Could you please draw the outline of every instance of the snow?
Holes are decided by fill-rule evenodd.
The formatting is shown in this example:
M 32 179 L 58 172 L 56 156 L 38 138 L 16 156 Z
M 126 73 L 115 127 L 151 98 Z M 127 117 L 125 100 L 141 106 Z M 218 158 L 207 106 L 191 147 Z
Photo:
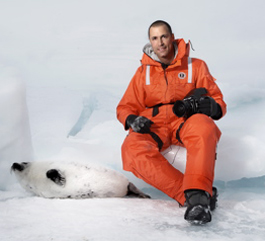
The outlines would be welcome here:
M 81 240 L 244 240 L 263 240 L 265 233 L 264 217 L 265 213 L 265 172 L 264 151 L 265 137 L 264 116 L 265 92 L 263 62 L 265 47 L 265 33 L 259 29 L 265 22 L 264 1 L 258 0 L 254 4 L 237 0 L 233 1 L 224 0 L 219 3 L 208 0 L 198 2 L 194 0 L 184 1 L 169 0 L 167 5 L 161 5 L 161 1 L 123 1 L 119 0 L 91 2 L 82 0 L 68 1 L 51 1 L 16 0 L 0 2 L 0 131 L 1 135 L 0 146 L 0 240 Z M 183 37 L 187 42 L 190 38 L 195 50 L 191 55 L 205 60 L 222 91 L 228 106 L 228 114 L 217 123 L 223 134 L 218 149 L 215 183 L 220 192 L 217 210 L 213 212 L 213 222 L 201 227 L 191 226 L 182 219 L 186 208 L 179 208 L 178 204 L 131 174 L 122 170 L 120 147 L 127 133 L 116 119 L 115 109 L 139 63 L 142 53 L 142 48 L 147 41 L 147 28 L 155 19 L 164 19 L 171 24 L 176 37 Z M 24 191 L 10 172 L 10 168 L 13 162 L 36 161 L 41 160 L 69 160 L 91 162 L 111 167 L 127 176 L 136 186 L 152 196 L 152 200 L 144 200 L 127 198 L 70 200 L 71 199 L 46 199 L 34 196 Z M 173 165 L 183 166 L 185 162 L 185 150 L 180 149 Z
M 169 200 L 155 199 L 148 200 L 132 199 L 91 199 L 75 200 L 45 199 L 38 197 L 34 197 L 27 195 L 20 190 L 12 188 L 12 190 L 5 192 L 1 192 L 1 215 L 0 226 L 2 231 L 0 235 L 1 240 L 58 240 L 81 240 L 174 240 L 178 239 L 187 240 L 249 240 L 251 239 L 260 241 L 264 239 L 264 218 L 265 206 L 264 201 L 265 195 L 258 192 L 248 191 L 241 191 L 235 194 L 234 190 L 225 191 L 221 193 L 219 206 L 213 214 L 214 221 L 202 227 L 192 226 L 183 220 L 185 208 L 179 208 L 177 203 Z

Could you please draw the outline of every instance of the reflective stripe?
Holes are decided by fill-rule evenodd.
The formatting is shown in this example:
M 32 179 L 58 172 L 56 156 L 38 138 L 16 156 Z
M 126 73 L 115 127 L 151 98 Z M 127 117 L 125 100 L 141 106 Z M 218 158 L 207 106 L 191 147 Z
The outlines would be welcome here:
M 192 83 L 192 58 L 188 57 L 188 83 Z M 150 65 L 147 65 L 146 68 L 146 85 L 150 85 Z
M 147 65 L 146 68 L 146 85 L 150 85 L 150 65 Z
M 188 83 L 192 83 L 192 58 L 188 57 Z

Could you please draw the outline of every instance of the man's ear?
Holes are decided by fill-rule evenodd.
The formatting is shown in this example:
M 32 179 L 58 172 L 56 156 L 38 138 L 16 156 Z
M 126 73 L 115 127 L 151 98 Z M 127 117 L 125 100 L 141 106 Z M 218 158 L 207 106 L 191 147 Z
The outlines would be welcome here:
M 174 41 L 175 39 L 175 37 L 173 33 L 172 32 L 172 36 L 171 36 Z

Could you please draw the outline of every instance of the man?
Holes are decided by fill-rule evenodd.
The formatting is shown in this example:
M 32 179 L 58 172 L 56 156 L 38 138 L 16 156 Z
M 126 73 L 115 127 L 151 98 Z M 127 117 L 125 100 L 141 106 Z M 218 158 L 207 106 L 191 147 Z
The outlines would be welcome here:
M 122 157 L 124 170 L 131 171 L 139 178 L 160 190 L 178 202 L 181 206 L 188 205 L 184 218 L 191 223 L 206 223 L 211 221 L 210 204 L 214 206 L 213 184 L 216 149 L 221 133 L 213 120 L 217 120 L 226 114 L 226 106 L 221 92 L 208 70 L 207 65 L 201 60 L 189 57 L 190 43 L 186 44 L 183 39 L 175 39 L 169 24 L 159 19 L 150 25 L 148 33 L 150 43 L 143 48 L 144 53 L 141 61 L 142 65 L 138 68 L 117 108 L 117 118 L 124 126 L 125 130 L 130 130 L 122 146 Z M 160 152 L 172 144 L 184 146 L 187 150 L 186 170 L 184 174 L 171 165 Z M 200 92 L 191 94 L 195 90 Z

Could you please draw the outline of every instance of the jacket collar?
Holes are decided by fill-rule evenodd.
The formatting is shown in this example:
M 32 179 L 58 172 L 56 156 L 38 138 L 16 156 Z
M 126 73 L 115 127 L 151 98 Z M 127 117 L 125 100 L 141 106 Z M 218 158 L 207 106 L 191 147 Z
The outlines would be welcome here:
M 158 57 L 154 52 L 150 43 L 149 43 L 144 46 L 143 51 L 144 53 L 141 61 L 143 65 L 144 64 L 149 65 L 154 65 L 161 66 L 161 62 Z M 175 57 L 171 64 L 169 65 L 174 65 L 176 64 L 178 65 L 182 62 L 180 61 L 186 54 L 186 44 L 184 40 L 182 39 L 176 39 L 173 43 L 175 51 Z

